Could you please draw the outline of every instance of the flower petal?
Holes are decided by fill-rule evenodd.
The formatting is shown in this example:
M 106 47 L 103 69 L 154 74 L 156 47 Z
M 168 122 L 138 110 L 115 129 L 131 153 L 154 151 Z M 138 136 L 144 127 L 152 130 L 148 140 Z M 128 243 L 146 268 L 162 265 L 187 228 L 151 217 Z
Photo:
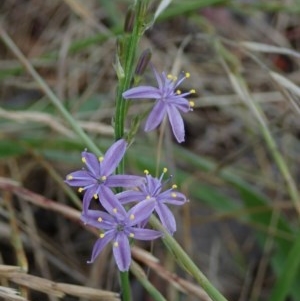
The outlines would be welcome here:
M 131 261 L 131 253 L 130 246 L 128 238 L 124 233 L 125 232 L 119 232 L 114 242 L 113 248 L 113 252 L 115 260 L 119 270 L 122 271 L 128 271 Z
M 131 175 L 112 175 L 108 177 L 105 183 L 106 186 L 111 187 L 129 187 L 133 188 L 139 186 L 145 181 L 144 177 L 137 176 Z
M 89 171 L 92 173 L 95 178 L 98 178 L 100 174 L 100 164 L 98 158 L 92 153 L 90 153 L 86 151 L 85 151 L 83 152 L 82 153 L 82 159 L 83 161 L 86 165 Z
M 180 143 L 184 141 L 185 132 L 183 120 L 180 114 L 177 109 L 173 106 L 168 106 L 167 109 L 167 111 L 169 119 L 172 129 L 174 135 L 178 142 Z
M 94 185 L 88 189 L 84 192 L 83 201 L 83 212 L 86 212 L 88 209 L 91 202 L 94 198 L 94 196 L 97 192 L 98 188 L 98 185 Z
M 173 105 L 178 109 L 185 113 L 190 111 L 191 109 L 189 102 L 186 98 L 180 97 L 179 98 L 177 94 L 176 96 L 168 98 L 168 103 L 171 105 Z M 180 96 L 182 96 L 181 94 Z
M 183 205 L 187 200 L 184 194 L 181 193 L 172 189 L 168 189 L 170 190 L 165 191 L 162 193 L 157 197 L 157 201 L 174 205 Z
M 116 217 L 119 221 L 120 218 L 121 220 L 126 218 L 127 214 L 124 208 L 121 204 L 117 198 L 110 189 L 103 185 L 101 185 L 99 195 L 99 200 L 102 205 L 111 215 Z
M 154 130 L 162 121 L 166 113 L 166 106 L 164 102 L 162 101 L 157 101 L 149 115 L 146 122 L 144 129 L 146 132 Z
M 165 204 L 160 203 L 158 203 L 155 209 L 157 214 L 158 214 L 160 220 L 165 228 L 172 234 L 176 231 L 176 222 L 173 214 Z
M 127 142 L 123 139 L 120 139 L 111 146 L 107 151 L 101 164 L 101 175 L 104 176 L 108 176 L 112 174 L 119 164 L 123 157 L 126 151 Z
M 123 204 L 127 204 L 133 202 L 138 202 L 144 200 L 146 197 L 144 193 L 140 191 L 133 190 L 130 190 L 126 191 L 116 194 L 116 196 L 121 203 Z
M 65 181 L 68 185 L 78 187 L 84 187 L 97 182 L 95 178 L 91 175 L 91 173 L 85 170 L 80 170 L 70 173 L 71 174 L 67 175 L 67 179 Z
M 107 230 L 112 229 L 112 228 L 115 224 L 115 220 L 112 216 L 105 212 L 97 210 L 88 210 L 88 211 L 84 213 L 85 212 L 82 213 L 80 218 L 83 223 L 94 227 L 98 229 Z
M 156 69 L 152 66 L 152 69 L 155 76 L 156 80 L 158 84 L 159 90 L 162 91 L 164 84 L 162 78 L 163 78 L 161 74 L 158 73 Z
M 134 239 L 141 240 L 153 240 L 162 236 L 162 233 L 159 231 L 149 229 L 137 228 L 133 228 L 133 226 L 130 230 L 134 235 Z
M 158 193 L 160 192 L 161 188 L 161 181 L 158 179 L 153 177 L 149 174 L 150 175 L 146 175 L 147 183 L 147 187 L 148 193 L 150 196 L 154 196 Z
M 93 263 L 98 255 L 99 255 L 105 246 L 113 239 L 114 235 L 114 231 L 107 231 L 104 236 L 103 238 L 99 238 L 94 245 L 92 253 L 91 260 L 87 262 L 89 263 Z
M 136 225 L 145 220 L 149 218 L 155 208 L 156 202 L 153 198 L 145 200 L 144 200 L 140 202 L 129 210 L 127 213 L 128 218 L 128 222 L 127 225 L 130 226 Z
M 149 86 L 139 86 L 130 89 L 126 91 L 122 94 L 123 98 L 128 99 L 157 99 L 161 98 L 161 93 L 159 89 L 155 87 Z

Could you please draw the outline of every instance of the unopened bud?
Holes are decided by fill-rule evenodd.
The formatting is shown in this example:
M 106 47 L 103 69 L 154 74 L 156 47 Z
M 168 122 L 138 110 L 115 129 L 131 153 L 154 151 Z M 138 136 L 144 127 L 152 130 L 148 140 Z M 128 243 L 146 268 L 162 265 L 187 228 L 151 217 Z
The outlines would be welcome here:
M 133 9 L 129 9 L 127 12 L 125 19 L 124 26 L 124 31 L 128 33 L 131 33 L 133 29 L 135 17 L 135 13 Z
M 137 76 L 141 76 L 145 71 L 146 67 L 147 67 L 151 59 L 152 54 L 150 49 L 146 49 L 140 56 L 137 63 L 135 71 L 135 73 Z

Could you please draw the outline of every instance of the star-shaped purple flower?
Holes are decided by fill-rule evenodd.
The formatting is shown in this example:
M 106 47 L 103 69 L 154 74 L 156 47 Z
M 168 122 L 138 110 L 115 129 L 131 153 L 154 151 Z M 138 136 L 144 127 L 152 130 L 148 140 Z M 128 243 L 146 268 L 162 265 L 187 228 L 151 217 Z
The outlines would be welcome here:
M 176 231 L 176 224 L 175 217 L 166 204 L 177 205 L 183 205 L 187 200 L 185 196 L 181 193 L 176 190 L 177 186 L 173 184 L 172 188 L 162 191 L 164 183 L 162 183 L 163 176 L 167 170 L 165 168 L 164 171 L 160 177 L 161 178 L 155 178 L 151 176 L 147 170 L 145 171 L 146 177 L 146 182 L 139 186 L 137 190 L 130 190 L 122 192 L 116 195 L 119 200 L 122 204 L 125 204 L 133 202 L 137 202 L 149 199 L 150 200 L 155 199 L 155 206 L 153 210 L 156 212 L 161 222 L 168 231 L 172 234 Z
M 101 203 L 107 212 L 95 210 L 89 210 L 81 215 L 81 220 L 86 224 L 101 230 L 100 238 L 97 240 L 93 248 L 91 259 L 89 262 L 92 263 L 109 242 L 113 242 L 113 253 L 117 266 L 120 271 L 128 271 L 131 263 L 130 239 L 147 240 L 152 240 L 160 237 L 162 233 L 154 230 L 137 227 L 143 220 L 148 219 L 155 206 L 155 200 L 144 200 L 133 207 L 127 212 L 113 193 L 109 190 L 104 190 L 104 197 Z
M 138 176 L 128 175 L 112 175 L 125 154 L 127 145 L 125 140 L 121 139 L 114 143 L 106 152 L 105 156 L 98 158 L 93 154 L 86 151 L 82 152 L 82 161 L 86 164 L 87 170 L 84 169 L 70 173 L 66 178 L 65 182 L 71 186 L 80 187 L 78 192 L 84 192 L 83 203 L 83 210 L 84 212 L 88 210 L 92 198 L 98 199 L 99 197 L 102 202 L 102 195 L 112 187 L 135 187 L 139 185 L 143 182 L 143 178 Z
M 153 68 L 154 73 L 159 87 L 147 86 L 142 86 L 131 88 L 123 93 L 123 97 L 126 99 L 155 99 L 156 102 L 147 119 L 144 130 L 147 132 L 153 130 L 160 125 L 166 115 L 167 115 L 174 135 L 179 143 L 184 142 L 185 133 L 183 120 L 179 111 L 185 112 L 191 111 L 195 103 L 191 101 L 189 102 L 185 97 L 195 92 L 195 90 L 186 93 L 182 93 L 177 88 L 186 78 L 190 77 L 190 73 L 181 74 L 178 79 L 174 76 L 168 75 L 164 72 L 160 74 Z

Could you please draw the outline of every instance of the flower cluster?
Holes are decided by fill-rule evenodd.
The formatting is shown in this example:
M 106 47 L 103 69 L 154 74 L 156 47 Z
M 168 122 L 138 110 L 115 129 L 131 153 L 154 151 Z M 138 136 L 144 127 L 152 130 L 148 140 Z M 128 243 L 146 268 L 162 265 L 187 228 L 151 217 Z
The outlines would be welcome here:
M 158 127 L 166 116 L 168 117 L 173 133 L 179 143 L 183 142 L 185 139 L 184 123 L 179 111 L 186 113 L 186 112 L 191 111 L 194 106 L 194 102 L 186 99 L 188 95 L 195 93 L 195 89 L 182 94 L 178 87 L 185 79 L 190 77 L 190 73 L 181 74 L 178 78 L 169 74 L 168 75 L 163 71 L 160 75 L 153 67 L 153 71 L 158 85 L 158 87 L 148 86 L 140 86 L 132 88 L 124 92 L 123 95 L 124 99 L 155 99 L 156 102 L 147 119 L 144 130 L 147 132 L 153 130 Z
M 131 239 L 144 240 L 152 240 L 160 237 L 163 233 L 145 227 L 152 213 L 156 213 L 162 223 L 168 231 L 172 234 L 176 231 L 176 224 L 174 216 L 166 204 L 177 205 L 183 205 L 186 201 L 186 197 L 181 193 L 176 190 L 176 184 L 169 189 L 163 191 L 163 187 L 167 181 L 163 183 L 163 177 L 167 170 L 165 169 L 159 179 L 151 176 L 147 170 L 144 177 L 129 175 L 114 175 L 113 173 L 125 154 L 127 145 L 125 140 L 121 139 L 113 144 L 107 151 L 105 156 L 98 158 L 93 154 L 86 151 L 82 152 L 82 161 L 86 165 L 86 169 L 73 172 L 68 175 L 65 182 L 71 186 L 77 186 L 79 191 L 84 193 L 83 200 L 83 211 L 80 219 L 86 224 L 94 227 L 100 230 L 100 236 L 94 246 L 90 262 L 93 262 L 107 244 L 112 241 L 113 249 L 113 254 L 119 270 L 124 271 L 128 270 L 131 262 L 130 243 Z M 89 209 L 92 198 L 98 200 L 105 211 Z M 129 190 L 116 194 L 115 195 L 111 189 L 115 187 L 129 188 Z M 123 205 L 127 205 L 131 203 L 137 203 L 127 210 Z

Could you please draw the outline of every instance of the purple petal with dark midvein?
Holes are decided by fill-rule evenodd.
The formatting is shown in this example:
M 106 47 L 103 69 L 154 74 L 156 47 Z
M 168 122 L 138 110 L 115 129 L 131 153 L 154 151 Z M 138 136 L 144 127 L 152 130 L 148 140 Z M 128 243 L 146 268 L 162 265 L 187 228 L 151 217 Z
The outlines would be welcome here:
M 146 175 L 148 187 L 149 194 L 152 196 L 155 196 L 153 195 L 160 191 L 161 185 L 161 181 L 159 179 L 155 178 L 150 175 Z
M 165 191 L 162 193 L 157 197 L 157 201 L 174 205 L 183 205 L 187 200 L 184 194 L 181 193 L 172 189 L 168 189 L 170 190 Z
M 106 177 L 112 174 L 119 164 L 123 157 L 126 151 L 127 142 L 123 139 L 120 139 L 111 146 L 107 151 L 104 156 L 104 158 L 101 164 L 101 175 Z
M 80 170 L 70 173 L 71 174 L 67 175 L 67 179 L 65 180 L 66 183 L 71 186 L 82 187 L 87 186 L 89 185 L 97 182 L 95 178 L 91 176 L 91 173 L 85 170 Z M 70 177 L 72 177 L 72 179 L 68 179 Z
M 159 203 L 156 207 L 155 209 L 157 214 L 158 214 L 160 220 L 165 228 L 172 234 L 176 231 L 176 222 L 173 214 L 165 204 Z
M 168 103 L 175 106 L 178 109 L 185 113 L 189 112 L 191 109 L 190 105 L 188 100 L 182 97 L 178 97 L 176 94 L 176 96 L 168 98 Z
M 141 240 L 153 240 L 162 236 L 162 233 L 159 231 L 149 229 L 137 228 L 131 228 L 130 230 L 134 235 L 134 239 Z
M 83 152 L 82 153 L 82 158 L 85 158 L 85 163 L 90 172 L 94 175 L 94 177 L 98 178 L 100 174 L 100 163 L 97 157 L 92 153 L 85 151 Z
M 154 130 L 162 121 L 166 113 L 166 106 L 164 102 L 162 101 L 157 101 L 150 113 L 147 119 L 144 129 L 146 132 Z
M 159 89 L 155 87 L 149 86 L 137 86 L 139 87 L 135 87 L 126 91 L 122 94 L 123 98 L 128 99 L 157 99 L 161 98 L 161 93 Z
M 152 69 L 155 77 L 158 84 L 159 90 L 162 91 L 163 87 L 162 75 L 158 73 L 156 69 L 152 66 Z
M 87 212 L 88 209 L 91 202 L 94 198 L 94 196 L 96 193 L 98 189 L 98 187 L 99 186 L 95 185 L 94 186 L 84 191 L 83 202 L 83 212 Z
M 151 199 L 147 199 L 140 202 L 130 209 L 127 213 L 128 218 L 128 222 L 127 225 L 131 226 L 136 225 L 145 220 L 149 218 L 155 208 L 156 202 L 152 197 Z M 131 219 L 132 215 L 135 218 Z
M 84 213 L 85 212 L 82 213 L 80 218 L 83 223 L 94 227 L 99 229 L 106 230 L 112 229 L 115 224 L 115 220 L 112 216 L 105 212 L 97 210 L 88 210 L 88 211 Z M 99 221 L 99 219 L 100 218 L 103 220 Z
M 112 216 L 116 216 L 118 220 L 119 219 L 123 219 L 127 216 L 126 212 L 124 208 L 116 197 L 111 190 L 107 187 L 103 185 L 101 185 L 99 193 L 99 200 L 102 205 Z
M 144 177 L 137 176 L 131 175 L 112 175 L 108 177 L 105 183 L 106 186 L 111 187 L 129 187 L 133 188 L 141 185 L 145 181 Z
M 127 204 L 133 202 L 138 202 L 144 200 L 146 197 L 145 193 L 141 192 L 142 191 L 129 190 L 127 191 L 126 191 L 116 194 L 116 196 L 121 203 L 123 204 Z
M 178 142 L 180 143 L 184 141 L 185 133 L 184 125 L 183 120 L 180 114 L 177 109 L 173 106 L 168 106 L 167 111 L 169 119 L 172 129 L 174 135 Z
M 114 242 L 118 242 L 118 246 L 113 245 L 113 252 L 115 260 L 119 270 L 122 271 L 128 271 L 130 266 L 131 260 L 131 253 L 129 241 L 127 237 L 123 232 L 119 232 Z
M 92 253 L 91 260 L 87 262 L 89 263 L 93 263 L 98 255 L 99 255 L 105 246 L 113 239 L 114 235 L 114 231 L 112 230 L 106 232 L 104 237 L 103 238 L 99 238 L 94 245 Z

